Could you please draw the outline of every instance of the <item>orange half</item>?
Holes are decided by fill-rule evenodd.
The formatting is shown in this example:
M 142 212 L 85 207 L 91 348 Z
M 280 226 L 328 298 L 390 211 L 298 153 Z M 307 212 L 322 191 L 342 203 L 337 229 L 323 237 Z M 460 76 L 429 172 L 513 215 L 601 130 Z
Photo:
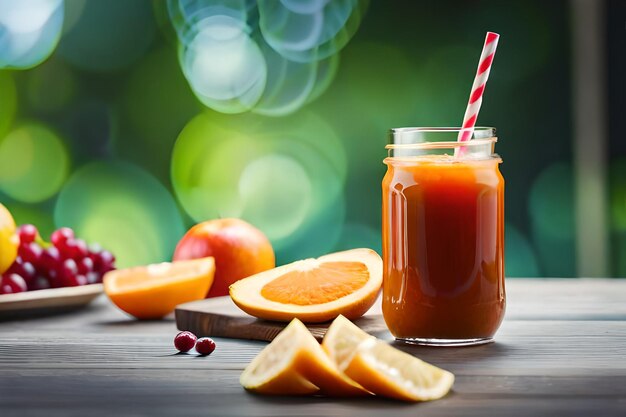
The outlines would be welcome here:
M 177 305 L 188 302 L 203 299 L 213 283 L 215 268 L 214 258 L 209 257 L 199 259 L 156 264 L 111 271 L 104 276 L 103 282 L 105 292 L 114 304 L 122 310 L 138 319 L 156 319 L 161 318 L 173 311 Z
M 318 258 L 299 261 L 263 272 L 239 281 L 230 286 L 230 295 L 234 302 L 244 311 L 256 317 L 270 320 L 287 321 L 297 318 L 305 322 L 322 322 L 334 319 L 340 314 L 350 319 L 354 319 L 364 314 L 376 300 L 382 284 L 382 260 L 375 251 L 368 249 L 355 249 L 335 253 Z

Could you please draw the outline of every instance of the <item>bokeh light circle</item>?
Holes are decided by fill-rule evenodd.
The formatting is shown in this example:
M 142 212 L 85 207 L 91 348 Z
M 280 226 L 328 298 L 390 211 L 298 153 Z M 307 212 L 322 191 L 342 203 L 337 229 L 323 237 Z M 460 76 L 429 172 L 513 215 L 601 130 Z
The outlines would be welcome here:
M 0 1 L 0 68 L 11 68 L 22 69 L 32 67 L 40 63 L 50 55 L 56 46 L 61 34 L 64 13 L 63 0 L 23 0 L 19 1 Z
M 314 86 L 306 100 L 306 104 L 315 100 L 325 92 L 331 84 L 334 79 L 339 67 L 339 54 L 333 54 L 328 58 L 317 62 L 317 68 L 316 79 L 314 82 Z
M 172 157 L 172 184 L 181 205 L 194 220 L 199 221 L 220 217 L 239 217 L 249 221 L 267 234 L 281 259 L 295 259 L 305 253 L 309 256 L 317 256 L 332 249 L 341 232 L 345 210 L 342 191 L 346 168 L 345 153 L 334 133 L 314 116 L 305 114 L 278 119 L 267 119 L 249 114 L 232 117 L 224 117 L 214 114 L 202 114 L 191 120 L 178 137 Z M 312 234 L 320 235 L 316 239 Z
M 333 251 L 341 235 L 342 229 L 346 216 L 346 206 L 343 194 L 331 192 L 332 197 L 321 200 L 313 215 L 308 216 L 307 221 L 299 228 L 287 239 L 277 246 L 275 245 L 277 256 L 277 263 L 280 264 L 291 262 L 305 258 L 318 257 Z
M 112 71 L 127 67 L 146 53 L 155 36 L 156 27 L 150 2 L 139 0 L 126 0 L 117 2 L 97 1 L 75 2 L 67 2 L 68 9 L 76 8 L 76 11 L 72 11 L 73 19 L 77 19 L 63 36 L 58 47 L 58 54 L 77 68 L 93 71 Z
M 275 51 L 261 39 L 258 39 L 267 67 L 267 81 L 261 97 L 254 107 L 253 112 L 270 116 L 281 116 L 295 112 L 304 105 L 314 88 L 317 77 L 317 62 L 301 63 L 289 60 L 283 57 Z
M 224 18 L 233 20 L 244 23 L 247 21 L 249 6 L 246 0 L 169 0 L 167 3 L 168 13 L 173 26 L 180 40 L 183 45 L 188 45 L 198 33 L 205 27 L 213 24 L 211 20 L 217 18 L 219 19 Z
M 57 193 L 67 177 L 69 168 L 69 158 L 67 150 L 63 142 L 57 134 L 42 124 L 34 123 L 25 123 L 13 130 L 0 141 L 0 190 L 15 199 L 24 202 L 37 202 L 45 200 Z
M 203 20 L 203 26 L 188 44 L 181 47 L 180 61 L 184 73 L 193 91 L 201 102 L 211 108 L 226 113 L 238 113 L 250 110 L 257 103 L 265 87 L 267 72 L 265 60 L 258 46 L 245 31 L 245 23 L 227 16 L 217 15 Z
M 89 242 L 96 242 L 115 253 L 118 267 L 126 267 L 166 261 L 170 259 L 176 244 L 185 231 L 180 214 L 172 197 L 163 185 L 143 170 L 129 163 L 118 161 L 101 161 L 91 163 L 77 170 L 70 178 L 59 194 L 54 212 L 54 217 L 57 227 L 66 226 L 73 228 L 77 235 Z
M 367 2 L 359 0 L 316 0 L 305 3 L 292 1 L 281 2 L 273 0 L 259 0 L 258 4 L 260 20 L 259 25 L 264 38 L 279 54 L 291 60 L 301 62 L 310 62 L 324 59 L 339 52 L 347 43 L 354 34 L 360 23 Z
M 312 186 L 307 174 L 301 165 L 288 156 L 277 154 L 269 154 L 253 161 L 246 166 L 239 179 L 238 189 L 244 208 L 241 216 L 254 224 L 263 224 L 269 238 L 274 241 L 286 238 L 300 226 L 309 212 L 312 198 Z
M 310 1 L 292 0 L 280 0 L 280 3 L 291 12 L 299 14 L 310 14 L 322 11 L 323 9 L 330 0 L 314 0 Z

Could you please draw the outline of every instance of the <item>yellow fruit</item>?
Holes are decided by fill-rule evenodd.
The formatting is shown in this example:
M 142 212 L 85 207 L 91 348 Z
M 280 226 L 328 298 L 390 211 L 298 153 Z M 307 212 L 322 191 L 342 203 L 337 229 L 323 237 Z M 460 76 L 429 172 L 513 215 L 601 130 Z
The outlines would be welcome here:
M 322 345 L 332 361 L 337 365 L 338 369 L 365 388 L 375 394 L 407 401 L 425 401 L 438 399 L 446 395 L 452 387 L 454 380 L 454 375 L 447 371 L 436 367 L 421 360 L 369 335 L 348 320 L 339 316 L 331 325 L 324 338 Z
M 0 204 L 0 274 L 7 270 L 12 265 L 16 258 L 19 244 L 19 238 L 16 232 L 16 226 L 13 218 L 10 212 L 4 205 Z
M 215 263 L 212 257 L 193 260 L 156 264 L 111 271 L 105 274 L 103 282 L 105 292 L 114 304 L 127 313 L 141 319 L 156 319 L 161 318 L 173 311 L 177 305 L 187 302 L 203 299 L 212 285 L 215 271 Z
M 257 355 L 240 376 L 240 384 L 249 391 L 265 394 L 299 395 L 308 394 L 322 394 L 330 396 L 343 396 L 368 395 L 369 393 L 338 370 L 333 362 L 328 358 L 319 344 L 300 320 L 294 319 L 274 340 Z
M 352 319 L 358 318 L 370 308 L 377 298 L 382 282 L 382 260 L 377 253 L 369 249 L 355 249 L 335 253 L 315 259 L 307 259 L 262 272 L 239 281 L 230 286 L 230 294 L 234 302 L 244 311 L 251 315 L 268 320 L 287 321 L 297 318 L 305 322 L 322 322 L 334 319 L 340 314 Z

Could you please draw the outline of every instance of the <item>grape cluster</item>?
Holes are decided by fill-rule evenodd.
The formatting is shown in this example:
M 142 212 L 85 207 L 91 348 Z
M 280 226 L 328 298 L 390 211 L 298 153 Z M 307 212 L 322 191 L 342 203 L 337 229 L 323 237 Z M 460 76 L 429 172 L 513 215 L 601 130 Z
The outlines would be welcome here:
M 84 240 L 76 238 L 72 229 L 64 227 L 53 232 L 51 236 L 51 244 L 44 243 L 39 236 L 38 229 L 33 225 L 27 224 L 19 227 L 18 232 L 20 243 L 16 260 L 6 272 L 0 277 L 0 294 L 5 294 L 52 288 L 77 286 L 102 282 L 102 278 L 106 272 L 115 269 L 115 258 L 111 252 L 104 250 L 97 244 L 87 246 Z

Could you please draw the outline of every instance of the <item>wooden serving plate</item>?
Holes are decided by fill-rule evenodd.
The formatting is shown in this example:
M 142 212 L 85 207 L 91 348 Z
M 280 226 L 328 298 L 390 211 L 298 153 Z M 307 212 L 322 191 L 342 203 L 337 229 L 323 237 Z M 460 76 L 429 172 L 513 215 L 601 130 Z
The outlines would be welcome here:
M 38 315 L 79 308 L 85 306 L 98 296 L 103 293 L 103 284 L 90 284 L 81 286 L 49 289 L 25 292 L 21 293 L 0 295 L 0 319 L 13 318 L 26 315 Z
M 229 296 L 224 296 L 187 303 L 178 306 L 175 311 L 176 321 L 178 329 L 190 331 L 199 336 L 222 337 L 254 340 L 271 341 L 289 323 L 281 322 L 276 322 L 258 319 L 249 315 L 241 310 L 234 304 Z M 370 334 L 385 332 L 387 328 L 381 314 L 379 298 L 372 308 L 362 317 L 353 322 Z M 307 324 L 307 326 L 316 339 L 321 340 L 329 326 L 330 322 L 325 323 Z

